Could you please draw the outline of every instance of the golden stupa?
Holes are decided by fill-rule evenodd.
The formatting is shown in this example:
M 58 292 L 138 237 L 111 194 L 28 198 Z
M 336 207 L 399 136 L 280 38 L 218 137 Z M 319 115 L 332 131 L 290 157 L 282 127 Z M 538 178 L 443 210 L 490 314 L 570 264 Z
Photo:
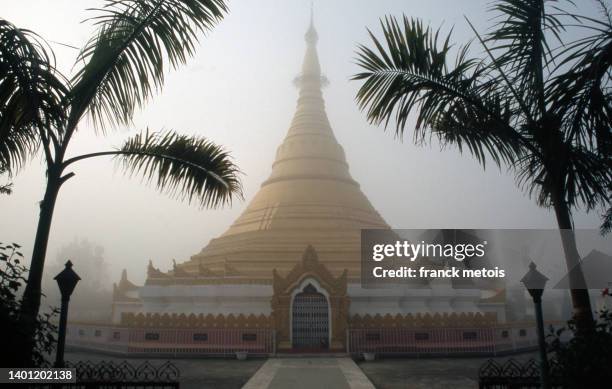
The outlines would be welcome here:
M 360 259 L 360 230 L 366 228 L 389 228 L 361 190 L 358 183 L 351 177 L 343 148 L 336 140 L 326 113 L 322 90 L 327 80 L 322 75 L 316 47 L 318 36 L 312 22 L 305 35 L 307 46 L 301 73 L 296 80 L 299 90 L 296 110 L 284 141 L 278 148 L 270 177 L 265 181 L 246 209 L 224 234 L 213 240 L 189 261 L 176 267 L 176 273 L 199 273 L 217 276 L 247 277 L 252 279 L 271 280 L 273 268 L 282 274 L 288 272 L 300 258 L 306 247 L 311 244 L 316 250 L 320 261 L 336 276 L 347 269 L 349 278 L 359 277 Z

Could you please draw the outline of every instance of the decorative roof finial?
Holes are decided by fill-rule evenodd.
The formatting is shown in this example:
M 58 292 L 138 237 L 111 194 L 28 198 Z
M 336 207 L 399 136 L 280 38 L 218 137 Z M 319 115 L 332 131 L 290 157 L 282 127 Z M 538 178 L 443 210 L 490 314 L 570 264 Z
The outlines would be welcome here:
M 316 43 L 318 39 L 318 35 L 314 26 L 314 13 L 313 8 L 314 10 L 313 2 L 311 2 L 310 19 L 310 24 L 308 29 L 305 35 L 305 39 L 308 44 L 316 44 Z
M 314 28 L 314 1 L 311 1 L 310 14 L 310 26 Z

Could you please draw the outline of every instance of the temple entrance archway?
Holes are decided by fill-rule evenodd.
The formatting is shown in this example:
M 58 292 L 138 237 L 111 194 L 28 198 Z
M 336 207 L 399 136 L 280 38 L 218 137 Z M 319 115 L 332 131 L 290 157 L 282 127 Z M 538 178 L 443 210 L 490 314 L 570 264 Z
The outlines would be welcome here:
M 293 296 L 291 307 L 291 321 L 292 347 L 295 349 L 308 349 L 313 350 L 320 349 L 324 350 L 329 349 L 330 337 L 330 308 L 328 297 L 324 294 L 311 282 L 306 281 L 306 285 L 302 289 L 297 289 Z
M 346 342 L 346 331 L 348 320 L 348 314 L 350 301 L 347 295 L 347 273 L 346 269 L 338 278 L 331 274 L 324 264 L 320 263 L 315 249 L 309 245 L 304 252 L 302 258 L 284 278 L 274 268 L 273 273 L 273 294 L 271 304 L 278 352 L 310 349 L 314 351 L 318 350 L 345 351 Z

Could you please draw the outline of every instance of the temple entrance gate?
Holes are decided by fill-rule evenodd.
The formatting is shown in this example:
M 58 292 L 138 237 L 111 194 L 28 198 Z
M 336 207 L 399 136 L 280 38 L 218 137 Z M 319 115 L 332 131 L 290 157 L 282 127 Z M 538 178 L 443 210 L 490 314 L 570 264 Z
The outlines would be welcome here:
M 346 333 L 350 300 L 347 294 L 347 269 L 338 277 L 331 274 L 324 264 L 320 263 L 315 249 L 309 245 L 303 253 L 302 260 L 298 262 L 286 276 L 281 276 L 275 268 L 273 272 L 273 293 L 271 304 L 278 352 L 289 352 L 297 350 L 304 352 L 314 352 L 326 350 L 341 352 L 346 350 Z
M 292 346 L 296 349 L 329 349 L 329 304 L 326 296 L 321 293 L 309 282 L 302 291 L 295 295 L 292 305 Z

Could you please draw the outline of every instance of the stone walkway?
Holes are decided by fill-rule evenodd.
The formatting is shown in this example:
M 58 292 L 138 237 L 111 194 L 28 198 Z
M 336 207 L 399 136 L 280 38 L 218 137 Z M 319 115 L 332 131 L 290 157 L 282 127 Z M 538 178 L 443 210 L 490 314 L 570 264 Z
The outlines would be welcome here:
M 478 389 L 477 377 L 479 368 L 488 358 L 395 358 L 381 359 L 371 362 L 361 362 L 357 364 L 347 357 L 302 357 L 293 356 L 267 359 L 255 358 L 242 361 L 234 359 L 210 358 L 172 359 L 172 363 L 180 370 L 181 389 L 237 389 L 241 388 L 272 389 L 332 388 L 387 389 Z M 66 360 L 73 362 L 88 361 L 95 363 L 105 360 L 113 360 L 117 362 L 127 360 L 136 366 L 148 359 L 155 367 L 163 364 L 167 359 L 135 358 L 128 358 L 124 356 L 113 356 L 91 352 L 77 352 L 70 350 L 66 355 Z M 501 363 L 510 358 L 524 361 L 538 356 L 530 353 L 496 358 Z
M 337 358 L 270 358 L 264 364 L 245 385 L 242 389 L 309 389 L 313 388 L 324 389 L 375 389 L 373 385 L 353 360 L 347 357 Z

